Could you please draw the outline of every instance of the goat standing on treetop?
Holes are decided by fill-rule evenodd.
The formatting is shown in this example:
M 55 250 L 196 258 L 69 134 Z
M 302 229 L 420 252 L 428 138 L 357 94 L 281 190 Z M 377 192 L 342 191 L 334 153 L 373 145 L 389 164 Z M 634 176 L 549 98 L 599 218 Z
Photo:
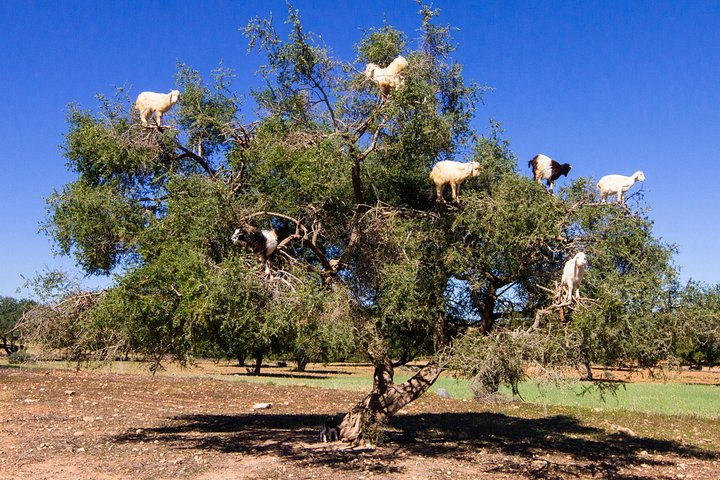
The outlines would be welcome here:
M 561 164 L 542 154 L 538 154 L 528 162 L 528 166 L 532 169 L 535 181 L 542 186 L 542 181 L 544 178 L 547 182 L 549 192 L 553 194 L 554 182 L 562 175 L 567 176 L 572 167 L 571 165 L 567 163 Z
M 480 175 L 480 162 L 471 162 L 465 163 L 454 161 L 439 161 L 433 168 L 429 176 L 430 179 L 434 182 L 436 187 L 437 201 L 444 204 L 443 192 L 445 184 L 450 184 L 452 192 L 452 197 L 454 202 L 459 202 L 459 186 L 470 177 L 476 177 Z
M 637 171 L 632 176 L 614 175 L 608 175 L 601 178 L 597 185 L 598 188 L 601 194 L 601 202 L 605 203 L 608 196 L 613 195 L 617 195 L 617 203 L 624 204 L 624 193 L 628 191 L 637 181 L 645 181 L 645 174 L 641 171 Z
M 403 56 L 398 56 L 386 68 L 380 68 L 377 64 L 371 63 L 367 64 L 364 72 L 365 76 L 377 84 L 379 87 L 383 96 L 388 95 L 392 89 L 395 89 L 403 85 L 404 81 L 401 75 L 403 71 L 408 65 L 407 61 Z
M 148 91 L 140 93 L 136 99 L 135 106 L 140 113 L 140 118 L 143 126 L 148 126 L 148 117 L 154 112 L 155 114 L 157 127 L 161 126 L 162 115 L 166 112 L 178 101 L 180 92 L 177 90 L 171 90 L 168 94 L 149 92 Z

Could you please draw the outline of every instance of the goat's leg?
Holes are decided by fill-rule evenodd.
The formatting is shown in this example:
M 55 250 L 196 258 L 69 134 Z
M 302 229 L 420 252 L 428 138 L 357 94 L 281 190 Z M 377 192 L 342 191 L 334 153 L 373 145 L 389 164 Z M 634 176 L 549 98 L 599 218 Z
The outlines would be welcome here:
M 438 202 L 442 203 L 446 202 L 444 200 L 443 193 L 444 185 L 442 184 L 436 184 L 436 188 L 437 200 Z
M 158 127 L 162 126 L 161 125 L 162 114 L 159 110 L 157 111 L 156 112 L 156 122 Z
M 452 181 L 450 185 L 451 185 L 453 201 L 457 203 L 459 202 L 459 184 L 457 183 L 452 183 Z

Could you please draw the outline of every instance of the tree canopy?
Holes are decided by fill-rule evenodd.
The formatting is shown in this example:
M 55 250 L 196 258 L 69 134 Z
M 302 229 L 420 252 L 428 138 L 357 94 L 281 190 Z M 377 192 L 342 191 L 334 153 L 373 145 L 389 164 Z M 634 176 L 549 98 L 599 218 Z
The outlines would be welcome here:
M 45 227 L 62 254 L 72 254 L 86 273 L 117 275 L 115 284 L 95 300 L 83 328 L 113 331 L 117 347 L 160 359 L 169 354 L 184 362 L 200 352 L 241 359 L 281 353 L 302 362 L 364 356 L 376 367 L 372 392 L 343 421 L 343 436 L 354 440 L 370 422 L 392 414 L 427 390 L 443 369 L 450 366 L 474 378 L 479 387 L 492 391 L 502 383 L 518 384 L 526 361 L 553 364 L 652 365 L 667 357 L 681 340 L 666 319 L 677 307 L 670 292 L 677 288 L 677 273 L 672 263 L 673 247 L 654 237 L 642 198 L 633 198 L 631 208 L 599 204 L 592 177 L 576 177 L 555 197 L 522 173 L 498 123 L 492 122 L 483 135 L 470 126 L 485 88 L 464 79 L 449 26 L 438 23 L 438 11 L 421 6 L 418 44 L 388 24 L 366 31 L 355 47 L 356 57 L 347 63 L 333 57 L 319 37 L 305 31 L 297 11 L 289 7 L 285 36 L 268 19 L 252 19 L 244 29 L 250 48 L 268 58 L 260 72 L 265 85 L 249 93 L 257 110 L 249 122 L 241 95 L 234 90 L 232 70 L 220 66 L 208 81 L 190 66 L 179 64 L 176 82 L 182 93 L 164 129 L 142 128 L 124 90 L 112 99 L 101 95 L 96 110 L 71 105 L 63 153 L 78 178 L 50 196 Z M 483 175 L 466 183 L 458 205 L 436 204 L 428 174 L 435 162 L 450 159 L 481 162 Z M 243 224 L 275 229 L 281 241 L 267 276 L 249 250 L 231 244 L 232 230 Z M 558 304 L 557 287 L 565 260 L 584 250 L 590 262 L 579 303 Z M 361 73 L 366 63 L 386 65 L 401 53 L 408 61 L 403 84 L 385 96 Z M 394 384 L 394 368 L 420 357 L 430 360 L 410 381 Z M 84 345 L 87 355 L 98 350 L 96 341 Z

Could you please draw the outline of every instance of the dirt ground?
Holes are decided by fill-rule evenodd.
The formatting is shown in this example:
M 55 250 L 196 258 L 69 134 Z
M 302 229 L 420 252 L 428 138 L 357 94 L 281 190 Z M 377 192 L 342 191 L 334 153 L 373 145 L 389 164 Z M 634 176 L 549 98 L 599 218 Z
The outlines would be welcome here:
M 358 393 L 300 387 L 287 387 L 182 377 L 132 375 L 91 371 L 44 370 L 0 367 L 0 479 L 18 479 L 137 479 L 356 479 L 369 478 L 406 479 L 549 478 L 720 479 L 719 420 L 672 417 L 613 416 L 588 411 L 582 418 L 560 409 L 543 411 L 536 406 L 511 404 L 492 406 L 427 395 L 411 405 L 387 425 L 386 441 L 379 447 L 368 445 L 352 448 L 343 442 L 321 443 L 317 437 L 325 416 L 342 413 L 363 396 Z M 270 409 L 253 410 L 254 403 L 272 402 Z M 638 436 L 620 432 L 616 427 L 620 422 Z

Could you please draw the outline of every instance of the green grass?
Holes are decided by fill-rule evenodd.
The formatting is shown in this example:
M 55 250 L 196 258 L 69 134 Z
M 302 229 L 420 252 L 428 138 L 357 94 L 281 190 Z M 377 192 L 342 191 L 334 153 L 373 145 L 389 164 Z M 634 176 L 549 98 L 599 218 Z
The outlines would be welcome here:
M 598 409 L 602 411 L 616 411 L 621 410 L 669 415 L 691 415 L 708 418 L 720 418 L 720 385 L 696 385 L 676 383 L 638 383 L 616 384 L 617 388 L 613 391 L 601 391 L 588 382 L 578 382 L 560 386 L 550 385 L 539 386 L 529 382 L 520 386 L 520 393 L 527 402 L 541 404 Z
M 597 385 L 589 382 L 576 382 L 556 384 L 540 384 L 530 381 L 519 386 L 521 397 L 530 404 L 586 409 L 593 409 L 600 412 L 626 411 L 667 415 L 680 415 L 720 419 L 720 385 L 699 385 L 676 383 L 614 383 L 614 390 L 599 390 Z M 303 374 L 292 373 L 286 368 L 264 368 L 262 376 L 234 375 L 245 370 L 226 366 L 227 374 L 208 373 L 200 369 L 176 369 L 158 374 L 185 377 L 212 378 L 217 380 L 290 386 L 302 386 L 363 392 L 368 392 L 372 385 L 371 371 L 344 367 L 317 367 L 321 370 L 346 370 L 352 374 L 330 374 L 314 373 L 312 368 L 307 373 L 309 378 L 290 376 Z M 438 388 L 445 388 L 452 398 L 471 400 L 473 395 L 467 380 L 454 378 L 443 374 L 430 389 L 429 394 L 434 394 Z M 148 364 L 129 362 L 117 362 L 100 369 L 116 373 L 143 374 L 148 373 Z M 74 365 L 61 362 L 38 362 L 34 364 L 23 365 L 22 368 L 74 368 Z M 396 375 L 396 382 L 402 382 L 411 376 L 410 372 L 399 370 Z M 509 389 L 501 389 L 502 393 L 510 395 Z
M 720 385 L 694 385 L 675 383 L 652 383 L 614 384 L 615 388 L 602 390 L 590 382 L 579 382 L 539 385 L 534 382 L 524 382 L 519 388 L 521 396 L 526 402 L 541 405 L 597 409 L 601 411 L 626 411 L 672 415 L 690 415 L 708 418 L 720 418 Z M 342 375 L 319 379 L 305 379 L 239 376 L 232 379 L 247 382 L 282 385 L 301 385 L 313 387 L 368 392 L 372 383 L 371 376 L 349 375 Z M 434 394 L 438 388 L 445 388 L 452 398 L 472 399 L 473 395 L 467 380 L 442 377 L 430 388 L 430 394 Z M 400 382 L 406 380 L 410 375 L 396 375 L 396 381 Z M 503 388 L 501 392 L 510 395 L 509 389 Z
M 602 390 L 590 382 L 577 382 L 541 385 L 530 381 L 519 385 L 520 394 L 525 401 L 532 404 L 597 409 L 601 411 L 626 411 L 673 415 L 690 415 L 708 418 L 720 418 L 720 385 L 695 385 L 676 383 L 639 383 L 613 384 L 615 388 Z M 368 392 L 373 384 L 370 375 L 354 375 L 335 375 L 328 378 L 308 379 L 240 376 L 232 377 L 233 380 L 256 383 L 283 385 L 299 385 L 322 388 Z M 430 394 L 434 394 L 438 388 L 445 388 L 452 398 L 471 400 L 473 395 L 467 380 L 442 376 L 430 389 Z M 411 376 L 398 374 L 395 381 L 402 382 Z M 504 387 L 501 392 L 510 396 L 510 390 Z

